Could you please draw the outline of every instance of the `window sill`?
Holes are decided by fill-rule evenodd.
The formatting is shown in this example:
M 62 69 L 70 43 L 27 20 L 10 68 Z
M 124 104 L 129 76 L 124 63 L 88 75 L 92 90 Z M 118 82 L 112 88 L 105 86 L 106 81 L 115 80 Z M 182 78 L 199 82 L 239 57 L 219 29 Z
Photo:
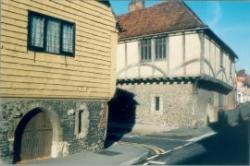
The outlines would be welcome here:
M 168 60 L 166 59 L 168 58 L 165 58 L 161 59 L 157 59 L 153 60 L 156 62 L 160 62 Z
M 150 60 L 141 60 L 140 62 L 141 64 L 152 63 L 154 61 Z
M 75 56 L 75 54 L 74 53 L 70 54 L 69 52 L 69 54 L 61 53 L 54 53 L 46 51 L 33 49 L 32 48 L 28 48 L 28 52 L 29 51 L 36 53 L 42 53 L 52 55 L 64 57 L 70 57 L 74 58 Z
M 68 56 L 61 55 L 57 55 L 45 52 L 40 52 L 28 50 L 27 55 L 33 57 L 34 57 L 34 62 L 39 61 L 44 61 L 44 60 L 48 61 L 52 63 L 55 62 L 59 62 L 63 64 L 66 63 L 66 60 L 70 60 L 70 61 L 74 60 L 72 61 L 76 60 L 76 57 Z

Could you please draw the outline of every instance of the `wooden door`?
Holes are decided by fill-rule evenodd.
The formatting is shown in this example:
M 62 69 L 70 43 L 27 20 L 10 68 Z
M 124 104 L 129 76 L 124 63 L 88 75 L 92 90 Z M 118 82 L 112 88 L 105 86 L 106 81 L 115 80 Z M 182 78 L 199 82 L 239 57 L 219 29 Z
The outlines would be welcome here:
M 20 158 L 20 162 L 26 162 L 30 160 L 37 160 L 49 158 L 51 154 L 52 138 L 52 127 L 49 119 L 45 113 L 41 111 L 40 111 L 34 115 L 30 118 L 28 118 L 29 120 L 24 127 L 23 130 L 20 143 L 20 155 L 19 153 Z

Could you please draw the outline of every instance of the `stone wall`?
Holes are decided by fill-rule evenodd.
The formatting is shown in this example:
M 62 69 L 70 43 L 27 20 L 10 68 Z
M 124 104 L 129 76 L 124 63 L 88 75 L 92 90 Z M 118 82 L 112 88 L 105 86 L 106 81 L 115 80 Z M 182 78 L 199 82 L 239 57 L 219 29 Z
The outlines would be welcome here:
M 219 109 L 219 96 L 222 95 L 217 92 L 212 91 L 199 88 L 197 91 L 196 98 L 197 96 L 196 104 L 194 104 L 194 114 L 195 114 L 199 117 L 204 117 L 204 124 L 212 123 L 217 122 L 217 117 Z
M 234 89 L 230 92 L 227 90 L 220 88 L 217 86 L 212 84 L 201 82 L 200 82 L 196 91 L 197 100 L 197 104 L 195 106 L 195 110 L 197 110 L 196 114 L 203 114 L 198 116 L 202 116 L 206 115 L 207 116 L 206 123 L 213 123 L 218 122 L 218 117 L 219 111 L 227 109 L 234 109 L 235 107 L 235 91 Z M 205 111 L 200 111 L 203 110 Z
M 37 108 L 47 112 L 50 117 L 53 129 L 53 135 L 52 152 L 51 157 L 58 157 L 76 153 L 81 151 L 86 150 L 98 151 L 104 147 L 104 142 L 106 134 L 107 112 L 107 106 L 106 102 L 102 101 L 71 100 L 62 100 L 50 99 L 46 100 L 32 99 L 10 99 L 2 98 L 0 104 L 0 164 L 2 159 L 3 160 L 8 163 L 12 163 L 13 162 L 15 131 L 17 127 L 23 116 L 24 116 L 30 111 Z M 75 112 L 83 107 L 88 109 L 83 111 L 89 111 L 88 126 L 85 137 L 78 138 L 74 132 L 75 130 Z
M 187 127 L 192 127 L 195 125 L 205 125 L 206 121 L 206 114 L 205 110 L 195 110 L 200 108 L 197 107 L 197 95 L 194 90 L 194 87 L 192 83 L 182 83 L 180 84 L 165 84 L 131 85 L 119 85 L 118 87 L 125 91 L 134 94 L 134 99 L 136 102 L 136 110 L 135 123 L 133 129 L 134 132 L 142 132 L 162 130 L 169 130 L 174 128 Z M 159 112 L 152 110 L 152 98 L 155 96 L 160 96 L 162 99 L 163 105 L 162 111 Z

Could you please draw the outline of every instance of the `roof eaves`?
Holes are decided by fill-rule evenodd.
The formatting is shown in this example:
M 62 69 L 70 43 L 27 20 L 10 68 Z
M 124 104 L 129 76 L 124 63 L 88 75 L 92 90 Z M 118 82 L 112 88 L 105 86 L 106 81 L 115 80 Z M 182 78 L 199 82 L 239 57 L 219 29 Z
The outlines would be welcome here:
M 130 37 L 120 38 L 119 41 L 124 41 L 138 39 L 144 38 L 148 38 L 154 36 L 168 35 L 171 34 L 180 33 L 194 31 L 199 31 L 207 29 L 207 26 L 203 26 L 205 27 L 200 27 L 188 29 L 183 29 L 171 31 L 162 32 L 160 33 L 156 33 L 144 35 Z

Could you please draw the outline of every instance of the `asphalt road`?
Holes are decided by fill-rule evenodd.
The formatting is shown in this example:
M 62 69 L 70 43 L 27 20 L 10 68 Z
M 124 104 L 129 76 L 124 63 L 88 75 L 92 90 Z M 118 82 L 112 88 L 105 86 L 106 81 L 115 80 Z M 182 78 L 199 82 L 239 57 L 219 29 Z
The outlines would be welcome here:
M 184 145 L 187 141 L 179 139 L 172 139 L 164 137 L 156 136 L 137 136 L 139 137 L 123 138 L 122 141 L 133 143 L 142 144 L 150 145 L 154 146 L 159 147 L 164 150 L 166 151 L 171 149 L 175 147 Z
M 190 158 L 186 160 L 180 162 L 177 164 L 192 165 L 216 165 L 249 165 L 250 154 L 249 153 L 250 148 L 249 144 L 250 140 L 250 121 L 246 121 L 248 122 L 244 122 L 244 124 L 240 124 L 240 126 L 234 127 L 226 128 L 217 135 L 211 138 L 203 140 L 203 141 L 197 143 L 200 145 L 204 148 L 205 152 L 198 155 Z
M 177 165 L 249 165 L 250 154 L 249 153 L 250 148 L 249 144 L 250 140 L 250 121 L 246 121 L 235 127 L 229 127 L 215 128 L 215 130 L 218 130 L 218 134 L 188 146 L 184 148 L 158 157 L 147 163 L 154 165 L 160 164 Z

